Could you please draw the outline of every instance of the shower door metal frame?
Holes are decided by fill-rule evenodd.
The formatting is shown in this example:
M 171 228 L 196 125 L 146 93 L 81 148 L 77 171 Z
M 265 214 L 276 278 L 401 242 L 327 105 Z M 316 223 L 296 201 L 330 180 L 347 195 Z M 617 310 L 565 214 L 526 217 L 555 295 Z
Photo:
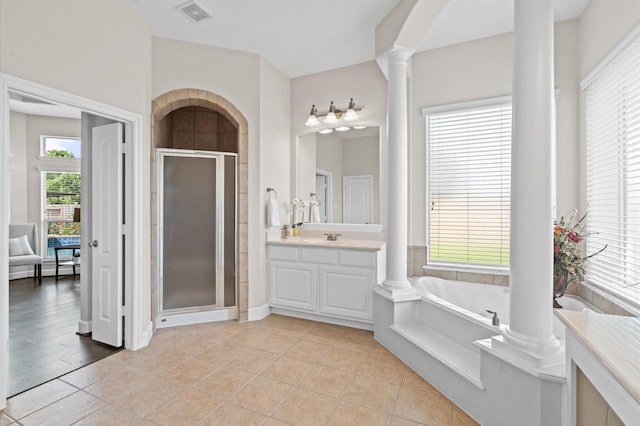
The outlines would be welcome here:
M 157 314 L 156 325 L 161 326 L 160 322 L 167 322 L 167 317 L 178 314 L 197 314 L 192 320 L 184 319 L 170 325 L 180 325 L 197 322 L 232 319 L 237 318 L 237 273 L 234 282 L 234 290 L 236 294 L 236 305 L 227 307 L 224 306 L 224 280 L 225 276 L 224 251 L 224 224 L 224 220 L 216 220 L 215 229 L 216 229 L 215 246 L 216 303 L 212 305 L 167 309 L 163 309 L 164 287 L 164 187 L 164 171 L 165 157 L 211 158 L 216 160 L 215 209 L 216 218 L 224 218 L 224 210 L 225 156 L 237 157 L 235 153 L 162 148 L 157 148 L 156 153 L 156 179 L 157 199 L 156 203 L 157 239 L 157 248 L 156 252 L 157 264 L 157 292 Z M 226 308 L 227 313 L 222 316 L 218 315 L 208 316 L 199 314 L 214 310 L 218 311 Z M 237 225 L 237 210 L 233 218 L 235 228 Z M 237 162 L 236 164 L 235 178 L 237 187 Z M 235 248 L 237 251 L 237 236 L 235 236 Z M 237 257 L 234 267 L 237 271 Z M 238 196 L 234 194 L 234 201 Z

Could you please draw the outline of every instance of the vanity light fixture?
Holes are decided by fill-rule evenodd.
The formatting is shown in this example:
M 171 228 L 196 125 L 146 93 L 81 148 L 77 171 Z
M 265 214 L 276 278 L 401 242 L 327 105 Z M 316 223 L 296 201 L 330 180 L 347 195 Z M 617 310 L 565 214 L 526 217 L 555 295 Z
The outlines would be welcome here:
M 352 97 L 346 110 L 346 111 L 336 108 L 333 101 L 330 102 L 329 112 L 318 114 L 317 109 L 313 104 L 309 115 L 305 123 L 306 126 L 312 127 L 320 124 L 318 117 L 326 117 L 321 121 L 325 124 L 333 124 L 338 122 L 338 120 L 342 119 L 346 121 L 355 121 L 358 117 L 357 111 L 361 111 L 363 109 L 357 107 Z
M 350 102 L 348 108 L 345 114 L 344 119 L 346 121 L 353 121 L 359 117 L 355 111 L 355 103 L 353 99 L 351 97 Z
M 312 107 L 309 115 L 306 122 L 305 121 L 305 125 L 310 127 L 313 126 L 320 124 L 319 120 L 317 118 L 317 109 L 315 105 L 312 105 Z
M 323 121 L 326 124 L 331 124 L 336 123 L 337 119 L 335 111 L 335 107 L 333 101 L 331 101 L 329 109 L 329 111 Z

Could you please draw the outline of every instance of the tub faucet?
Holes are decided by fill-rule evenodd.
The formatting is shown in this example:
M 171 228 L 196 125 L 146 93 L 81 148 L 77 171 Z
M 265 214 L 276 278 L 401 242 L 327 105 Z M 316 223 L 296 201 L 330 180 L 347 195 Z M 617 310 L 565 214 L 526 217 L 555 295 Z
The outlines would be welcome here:
M 498 317 L 498 313 L 494 311 L 488 310 L 485 311 L 493 315 L 492 320 L 492 325 L 495 326 L 499 326 L 500 324 L 499 318 Z

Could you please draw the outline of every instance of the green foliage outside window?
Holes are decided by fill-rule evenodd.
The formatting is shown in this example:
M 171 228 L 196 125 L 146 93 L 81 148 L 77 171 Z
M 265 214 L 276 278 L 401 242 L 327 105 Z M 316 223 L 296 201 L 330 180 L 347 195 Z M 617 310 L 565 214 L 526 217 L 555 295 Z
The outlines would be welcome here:
M 46 175 L 46 190 L 47 194 L 46 199 L 48 225 L 48 236 L 75 236 L 80 235 L 80 223 L 76 222 L 60 221 L 55 221 L 56 218 L 72 219 L 75 206 L 79 206 L 81 201 L 81 177 L 79 173 L 67 172 L 48 172 Z M 55 208 L 60 205 L 60 209 Z
M 69 158 L 75 158 L 74 154 L 70 152 L 67 150 L 58 150 L 52 149 L 50 150 L 49 150 L 45 153 L 46 157 Z

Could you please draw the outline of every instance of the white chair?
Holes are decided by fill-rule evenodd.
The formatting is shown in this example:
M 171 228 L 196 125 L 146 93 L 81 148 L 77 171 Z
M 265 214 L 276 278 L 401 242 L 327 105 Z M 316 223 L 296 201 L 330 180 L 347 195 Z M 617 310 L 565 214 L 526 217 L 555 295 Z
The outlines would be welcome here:
M 29 246 L 33 254 L 21 252 L 15 253 L 12 254 L 11 250 L 12 244 L 10 244 L 9 263 L 9 267 L 30 265 L 34 265 L 34 280 L 37 278 L 40 285 L 42 282 L 42 267 L 43 259 L 38 253 L 38 235 L 36 223 L 28 223 L 26 224 L 9 224 L 9 239 L 17 239 L 26 236 Z M 17 244 L 20 241 L 14 240 Z

